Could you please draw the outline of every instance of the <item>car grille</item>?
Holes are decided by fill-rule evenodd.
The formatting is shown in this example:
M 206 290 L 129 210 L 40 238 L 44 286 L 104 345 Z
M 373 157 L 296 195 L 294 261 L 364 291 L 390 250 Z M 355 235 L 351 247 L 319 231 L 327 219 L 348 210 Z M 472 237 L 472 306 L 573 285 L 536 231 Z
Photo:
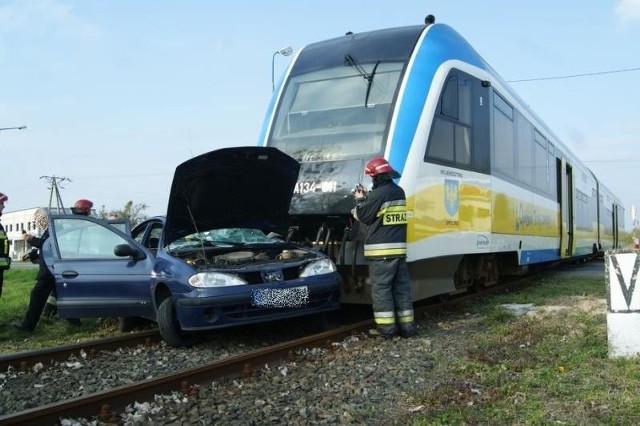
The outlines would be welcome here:
M 274 278 L 270 280 L 264 279 L 270 276 L 279 275 L 283 278 L 281 281 L 285 282 L 290 280 L 299 279 L 300 267 L 298 266 L 279 269 L 248 272 L 244 273 L 237 273 L 242 278 L 249 284 L 260 284 L 271 283 L 279 281 Z

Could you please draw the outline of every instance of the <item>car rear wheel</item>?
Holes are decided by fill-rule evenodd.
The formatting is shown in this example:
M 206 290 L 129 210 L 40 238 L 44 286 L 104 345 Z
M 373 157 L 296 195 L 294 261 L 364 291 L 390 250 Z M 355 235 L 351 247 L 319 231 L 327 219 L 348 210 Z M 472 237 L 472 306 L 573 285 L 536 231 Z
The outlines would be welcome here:
M 157 321 L 160 334 L 165 341 L 171 346 L 178 347 L 190 346 L 197 343 L 198 339 L 191 333 L 186 332 L 181 329 L 176 313 L 172 298 L 168 297 L 159 304 L 157 315 Z

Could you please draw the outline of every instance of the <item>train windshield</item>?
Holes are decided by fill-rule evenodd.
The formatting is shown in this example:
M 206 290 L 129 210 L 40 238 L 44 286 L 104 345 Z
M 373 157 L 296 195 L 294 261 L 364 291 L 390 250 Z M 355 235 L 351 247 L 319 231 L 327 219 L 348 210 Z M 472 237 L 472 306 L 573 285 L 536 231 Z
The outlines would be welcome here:
M 398 63 L 356 64 L 352 66 L 343 66 L 315 71 L 293 77 L 288 81 L 277 115 L 269 144 L 282 150 L 300 161 L 321 161 L 368 157 L 381 153 L 383 148 L 383 139 L 390 116 L 392 103 L 404 64 Z
M 276 147 L 302 162 L 325 161 L 372 157 L 383 153 L 385 138 L 393 109 L 393 105 L 404 70 L 418 38 L 424 27 L 416 26 L 351 35 L 309 45 L 300 54 L 292 68 L 279 101 L 267 144 Z

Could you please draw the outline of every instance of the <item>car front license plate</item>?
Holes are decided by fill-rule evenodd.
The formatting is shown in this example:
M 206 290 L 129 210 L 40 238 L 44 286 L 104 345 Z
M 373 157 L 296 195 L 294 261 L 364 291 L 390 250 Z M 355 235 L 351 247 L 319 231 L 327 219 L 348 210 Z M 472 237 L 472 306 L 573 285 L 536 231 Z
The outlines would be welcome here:
M 252 305 L 258 307 L 278 308 L 293 307 L 300 307 L 307 306 L 309 302 L 309 291 L 307 286 L 299 286 L 301 287 L 285 288 L 266 288 L 252 290 Z

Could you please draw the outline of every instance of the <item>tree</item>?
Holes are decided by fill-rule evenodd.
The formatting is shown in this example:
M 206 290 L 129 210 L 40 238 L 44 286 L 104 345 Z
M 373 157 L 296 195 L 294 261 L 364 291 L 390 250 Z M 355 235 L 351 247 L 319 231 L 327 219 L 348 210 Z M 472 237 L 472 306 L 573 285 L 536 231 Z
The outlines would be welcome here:
M 121 210 L 113 210 L 107 211 L 104 205 L 101 208 L 97 213 L 98 217 L 105 219 L 113 218 L 115 216 L 119 219 L 128 219 L 132 228 L 143 221 L 147 219 L 147 216 L 141 213 L 149 207 L 143 203 L 134 204 L 133 201 L 128 201 Z

